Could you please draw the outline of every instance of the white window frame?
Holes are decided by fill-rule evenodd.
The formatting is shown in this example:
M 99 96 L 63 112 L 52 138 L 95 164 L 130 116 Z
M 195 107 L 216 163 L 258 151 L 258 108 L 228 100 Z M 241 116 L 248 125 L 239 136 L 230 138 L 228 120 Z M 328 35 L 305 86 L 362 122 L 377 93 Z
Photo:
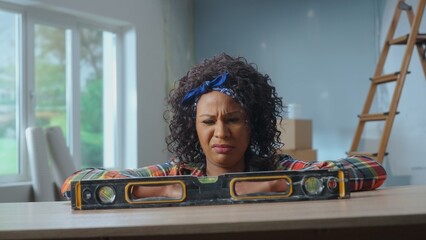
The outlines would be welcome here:
M 113 150 L 115 167 L 122 168 L 126 165 L 122 144 L 124 141 L 124 95 L 122 92 L 124 88 L 124 63 L 123 59 L 124 51 L 124 35 L 122 27 L 96 21 L 92 19 L 85 19 L 79 16 L 78 17 L 67 14 L 9 3 L 0 2 L 0 10 L 22 15 L 21 16 L 21 31 L 18 31 L 20 35 L 20 41 L 18 49 L 19 53 L 17 64 L 19 78 L 17 99 L 19 119 L 18 135 L 20 170 L 20 174 L 5 176 L 0 176 L 0 183 L 7 183 L 23 181 L 28 181 L 30 178 L 27 148 L 25 138 L 25 129 L 30 126 L 34 126 L 35 120 L 35 102 L 32 96 L 35 82 L 34 75 L 34 57 L 29 55 L 34 53 L 34 25 L 38 24 L 66 29 L 66 41 L 70 40 L 70 44 L 66 44 L 67 58 L 66 86 L 67 90 L 67 113 L 68 137 L 67 142 L 77 168 L 81 168 L 80 139 L 80 61 L 79 50 L 80 44 L 79 27 L 82 27 L 110 32 L 116 35 L 116 44 L 117 48 L 115 53 L 117 66 L 116 73 L 116 82 L 112 84 L 105 84 L 116 88 L 114 92 L 116 97 L 116 109 L 113 110 L 114 134 L 112 142 L 114 142 Z

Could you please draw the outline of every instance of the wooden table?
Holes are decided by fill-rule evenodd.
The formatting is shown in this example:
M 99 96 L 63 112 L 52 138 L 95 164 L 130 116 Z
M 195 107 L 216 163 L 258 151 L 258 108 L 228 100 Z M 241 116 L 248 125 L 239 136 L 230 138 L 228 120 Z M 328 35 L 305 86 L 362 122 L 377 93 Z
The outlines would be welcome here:
M 373 191 L 352 193 L 351 199 L 270 203 L 262 203 L 229 205 L 151 208 L 104 210 L 72 211 L 69 202 L 7 203 L 0 204 L 0 239 L 53 239 L 58 238 L 119 239 L 203 239 L 310 239 L 408 239 L 408 233 L 416 238 L 424 238 L 426 227 L 426 186 L 406 186 L 400 187 L 381 189 Z

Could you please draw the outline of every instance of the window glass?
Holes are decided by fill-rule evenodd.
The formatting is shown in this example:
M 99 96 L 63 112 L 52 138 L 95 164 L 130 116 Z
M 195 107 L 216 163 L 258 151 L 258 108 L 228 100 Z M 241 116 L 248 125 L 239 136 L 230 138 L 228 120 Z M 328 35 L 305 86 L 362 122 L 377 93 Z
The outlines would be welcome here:
M 116 101 L 115 93 L 116 73 L 115 34 L 99 30 L 86 28 L 80 28 L 80 35 L 80 100 L 81 151 L 82 167 L 115 167 L 114 146 L 114 128 Z
M 36 24 L 34 31 L 35 37 L 34 41 L 35 71 L 35 112 L 36 126 L 45 128 L 51 126 L 60 126 L 65 135 L 67 133 L 66 112 L 66 38 L 64 29 L 41 25 Z
M 23 132 L 27 127 L 34 126 L 44 128 L 58 125 L 62 130 L 70 147 L 70 152 L 78 167 L 99 167 L 112 168 L 118 166 L 116 154 L 118 144 L 116 135 L 117 131 L 117 60 L 116 34 L 97 28 L 90 28 L 88 23 L 79 23 L 63 21 L 58 23 L 38 15 L 29 15 L 21 19 L 21 14 L 0 10 L 0 182 L 27 179 L 29 173 L 22 154 L 27 151 L 21 143 L 25 141 Z M 22 61 L 22 53 L 28 57 Z M 21 36 L 32 36 L 21 40 Z M 21 46 L 28 46 L 23 50 Z
M 18 99 L 17 88 L 18 84 L 17 63 L 18 59 L 17 48 L 18 48 L 17 44 L 19 41 L 17 34 L 19 30 L 18 18 L 17 14 L 0 11 L 0 85 L 0 167 L 0 175 L 11 175 L 19 173 L 19 151 L 18 133 L 17 129 L 18 123 L 17 115 L 18 111 L 17 107 Z

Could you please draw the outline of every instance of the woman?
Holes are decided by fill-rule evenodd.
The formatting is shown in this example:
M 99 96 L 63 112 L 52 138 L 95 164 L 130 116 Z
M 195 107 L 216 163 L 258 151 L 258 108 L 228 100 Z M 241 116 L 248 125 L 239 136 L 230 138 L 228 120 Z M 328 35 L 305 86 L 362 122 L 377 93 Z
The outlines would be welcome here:
M 281 133 L 277 128 L 277 124 L 284 109 L 281 98 L 277 96 L 276 88 L 271 85 L 269 76 L 259 73 L 253 65 L 248 63 L 244 58 L 234 58 L 224 54 L 220 54 L 192 68 L 187 74 L 178 81 L 175 89 L 170 92 L 168 103 L 169 107 L 165 115 L 170 121 L 170 134 L 166 139 L 168 150 L 177 157 L 169 162 L 137 169 L 120 171 L 97 169 L 84 169 L 70 176 L 62 187 L 62 193 L 69 197 L 70 181 L 84 179 L 126 178 L 130 177 L 187 175 L 202 176 L 217 176 L 224 173 L 239 172 L 314 169 L 349 169 L 350 187 L 352 191 L 371 190 L 380 187 L 386 179 L 386 171 L 379 163 L 369 158 L 361 156 L 353 156 L 335 161 L 309 162 L 294 160 L 290 155 L 279 155 L 276 150 L 283 146 L 279 137 Z M 270 181 L 261 191 L 282 191 L 279 184 Z M 133 194 L 138 197 L 143 197 L 147 190 L 142 188 L 135 188 Z M 164 188 L 156 191 L 173 191 Z M 166 194 L 157 192 L 156 195 Z

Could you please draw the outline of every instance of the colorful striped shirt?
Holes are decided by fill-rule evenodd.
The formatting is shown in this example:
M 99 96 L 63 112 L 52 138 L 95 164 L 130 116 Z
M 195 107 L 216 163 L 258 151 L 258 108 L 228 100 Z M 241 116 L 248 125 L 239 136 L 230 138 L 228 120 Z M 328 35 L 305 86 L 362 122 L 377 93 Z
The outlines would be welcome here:
M 348 175 L 351 191 L 359 191 L 372 190 L 381 186 L 386 179 L 387 174 L 385 170 L 379 163 L 372 159 L 364 156 L 353 156 L 333 161 L 324 161 L 308 162 L 296 160 L 288 155 L 277 155 L 277 156 L 261 164 L 255 164 L 260 161 L 249 161 L 250 164 L 246 167 L 246 172 L 263 171 L 286 170 L 290 171 L 297 170 L 339 169 L 348 169 Z M 168 162 L 136 169 L 118 170 L 110 170 L 99 168 L 88 168 L 80 170 L 76 172 L 67 178 L 62 187 L 61 191 L 64 196 L 69 199 L 71 195 L 70 192 L 71 182 L 86 179 L 103 179 L 126 178 L 164 176 L 190 175 L 195 176 L 205 176 L 205 163 L 194 163 L 188 164 L 174 160 Z

